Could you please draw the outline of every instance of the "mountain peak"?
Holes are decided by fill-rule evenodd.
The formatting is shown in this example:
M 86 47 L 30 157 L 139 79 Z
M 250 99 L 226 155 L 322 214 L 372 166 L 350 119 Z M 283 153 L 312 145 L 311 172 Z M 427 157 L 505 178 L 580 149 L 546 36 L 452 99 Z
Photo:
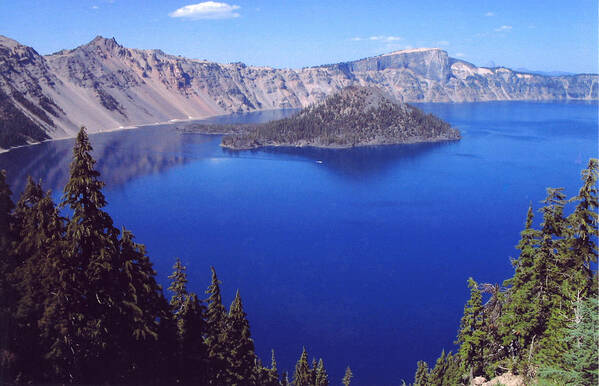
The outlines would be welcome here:
M 383 54 L 380 56 L 385 56 L 398 55 L 415 53 L 432 52 L 445 51 L 439 48 L 409 48 L 411 49 L 406 49 L 394 51 L 389 53 Z
M 113 37 L 109 39 L 104 37 L 100 35 L 97 35 L 94 39 L 89 42 L 86 46 L 104 46 L 109 48 L 120 47 L 122 46 L 117 42 L 115 38 Z

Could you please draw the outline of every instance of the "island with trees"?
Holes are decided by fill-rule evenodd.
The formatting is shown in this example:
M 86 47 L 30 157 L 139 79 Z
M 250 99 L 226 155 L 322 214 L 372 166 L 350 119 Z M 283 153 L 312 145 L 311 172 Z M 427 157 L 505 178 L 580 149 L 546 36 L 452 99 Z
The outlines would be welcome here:
M 221 146 L 229 149 L 240 150 L 271 146 L 303 147 L 308 146 L 323 148 L 349 148 L 359 146 L 402 144 L 425 142 L 453 141 L 461 138 L 459 130 L 453 128 L 446 122 L 413 106 L 399 102 L 376 87 L 351 86 L 328 98 L 322 103 L 309 106 L 290 117 L 261 124 L 251 125 L 196 125 L 189 129 L 199 133 L 212 134 L 225 134 Z

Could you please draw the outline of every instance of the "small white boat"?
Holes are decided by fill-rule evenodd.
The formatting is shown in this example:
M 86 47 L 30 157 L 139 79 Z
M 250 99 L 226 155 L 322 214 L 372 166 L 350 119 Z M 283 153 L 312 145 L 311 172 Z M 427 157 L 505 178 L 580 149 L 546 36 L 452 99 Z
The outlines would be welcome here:
M 321 164 L 324 162 L 320 160 L 317 160 L 316 163 Z

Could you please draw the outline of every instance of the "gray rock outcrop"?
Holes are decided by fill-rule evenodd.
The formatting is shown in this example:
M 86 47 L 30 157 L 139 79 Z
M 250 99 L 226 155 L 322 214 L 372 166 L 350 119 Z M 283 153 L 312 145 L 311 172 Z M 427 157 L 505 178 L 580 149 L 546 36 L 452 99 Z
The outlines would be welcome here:
M 568 76 L 546 76 L 515 71 L 503 67 L 491 68 L 478 67 L 467 62 L 449 57 L 446 51 L 434 48 L 405 50 L 349 62 L 294 70 L 251 66 L 241 63 L 221 64 L 169 55 L 159 50 L 130 49 L 119 45 L 116 40 L 97 37 L 89 43 L 76 48 L 42 56 L 33 49 L 0 35 L 0 149 L 46 139 L 73 136 L 82 124 L 91 132 L 119 129 L 124 127 L 176 120 L 198 119 L 213 115 L 261 110 L 304 107 L 321 101 L 338 90 L 352 85 L 377 86 L 402 102 L 466 102 L 473 101 L 598 99 L 598 78 L 596 74 L 584 74 Z

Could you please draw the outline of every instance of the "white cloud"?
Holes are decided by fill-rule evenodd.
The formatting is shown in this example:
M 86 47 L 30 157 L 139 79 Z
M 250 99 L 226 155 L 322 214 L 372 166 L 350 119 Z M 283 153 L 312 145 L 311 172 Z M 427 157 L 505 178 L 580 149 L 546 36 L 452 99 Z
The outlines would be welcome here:
M 204 19 L 222 19 L 235 18 L 241 15 L 235 11 L 241 8 L 237 5 L 232 5 L 225 3 L 209 1 L 200 3 L 187 5 L 170 13 L 169 16 L 175 18 L 183 18 L 195 20 Z
M 436 42 L 436 45 L 441 46 L 448 46 L 451 44 L 448 41 L 444 40 Z
M 99 9 L 99 6 L 95 5 L 94 4 L 91 8 L 95 10 Z
M 459 52 L 460 53 L 456 53 L 455 56 L 458 57 L 465 57 L 466 55 L 466 54 Z
M 401 40 L 402 38 L 398 36 L 397 36 L 375 35 L 377 36 L 364 37 L 366 38 L 358 37 L 354 37 L 349 40 L 353 41 L 372 41 L 391 42 L 395 42 Z
M 491 17 L 496 15 L 492 12 L 486 12 L 485 15 L 487 17 Z
M 495 29 L 496 32 L 507 32 L 512 30 L 512 26 L 507 25 L 503 25 L 500 27 Z

